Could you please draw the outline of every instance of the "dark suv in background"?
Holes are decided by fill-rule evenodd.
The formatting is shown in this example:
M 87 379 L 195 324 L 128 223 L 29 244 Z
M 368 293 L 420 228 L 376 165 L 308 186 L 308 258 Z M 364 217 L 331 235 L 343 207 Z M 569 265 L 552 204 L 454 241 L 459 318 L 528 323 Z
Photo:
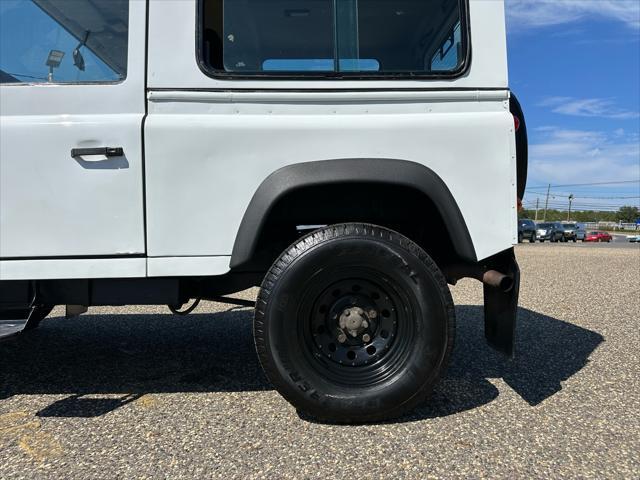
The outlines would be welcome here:
M 541 242 L 548 240 L 551 242 L 556 242 L 564 238 L 564 229 L 560 223 L 556 222 L 546 222 L 537 224 L 536 234 L 536 238 Z
M 534 221 L 529 219 L 518 219 L 518 243 L 520 243 L 525 239 L 529 240 L 529 242 L 535 242 L 536 238 L 536 225 Z
M 561 225 L 563 229 L 564 234 L 562 240 L 566 242 L 570 241 L 577 242 L 577 237 L 578 225 L 575 223 L 567 222 L 563 222 Z

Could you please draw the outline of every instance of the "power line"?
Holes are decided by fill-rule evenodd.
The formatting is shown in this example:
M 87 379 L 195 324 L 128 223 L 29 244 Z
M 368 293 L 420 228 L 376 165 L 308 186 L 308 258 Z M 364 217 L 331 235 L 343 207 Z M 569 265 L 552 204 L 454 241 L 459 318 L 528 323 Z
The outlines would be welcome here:
M 602 199 L 606 200 L 623 199 L 640 199 L 640 196 L 629 196 L 609 197 L 588 196 L 578 195 L 580 196 L 575 196 L 575 198 L 588 199 Z
M 603 199 L 607 200 L 622 199 L 639 199 L 640 196 L 591 196 L 572 193 L 558 192 L 552 193 L 550 195 L 551 198 L 556 197 L 567 197 L 570 195 L 574 195 L 574 198 L 587 199 Z M 545 196 L 545 193 L 537 192 L 530 192 L 530 195 Z
M 604 185 L 627 184 L 636 183 L 640 183 L 640 179 L 636 179 L 638 180 L 622 181 L 598 182 L 586 183 L 572 184 L 554 185 L 550 186 L 554 188 L 569 187 L 587 186 Z M 537 189 L 541 189 L 548 188 L 548 185 L 539 186 L 529 187 L 525 190 Z

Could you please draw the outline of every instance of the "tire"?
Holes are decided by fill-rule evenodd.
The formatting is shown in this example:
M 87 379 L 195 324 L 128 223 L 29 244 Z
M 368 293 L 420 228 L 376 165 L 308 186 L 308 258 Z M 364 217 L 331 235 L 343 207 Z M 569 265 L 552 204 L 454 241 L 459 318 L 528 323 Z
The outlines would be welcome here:
M 263 281 L 256 305 L 254 331 L 257 352 L 266 375 L 283 397 L 305 414 L 318 420 L 339 423 L 373 422 L 397 417 L 411 410 L 427 398 L 446 366 L 453 346 L 455 327 L 455 311 L 446 280 L 433 260 L 417 245 L 399 233 L 375 225 L 349 223 L 330 226 L 307 235 L 288 248 L 274 263 Z M 341 339 L 339 322 L 350 318 L 370 323 L 354 337 L 349 332 Z M 366 332 L 371 339 L 362 339 Z
M 531 243 L 535 243 L 536 239 L 536 237 L 535 233 L 531 235 L 529 241 Z
M 518 235 L 518 243 L 522 243 L 523 241 L 523 234 L 519 232 Z
M 49 305 L 43 305 L 41 306 L 37 306 L 32 313 L 30 318 L 22 331 L 30 331 L 36 329 L 40 324 L 50 313 L 55 306 Z

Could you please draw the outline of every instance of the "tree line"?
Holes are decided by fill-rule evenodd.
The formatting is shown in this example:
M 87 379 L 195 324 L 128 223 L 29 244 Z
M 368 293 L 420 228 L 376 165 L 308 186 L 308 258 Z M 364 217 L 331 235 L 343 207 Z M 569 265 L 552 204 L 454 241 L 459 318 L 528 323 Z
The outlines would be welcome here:
M 578 222 L 612 222 L 635 223 L 640 216 L 640 211 L 638 207 L 624 206 L 617 211 L 609 211 L 587 210 L 572 211 L 570 215 L 570 220 Z M 554 209 L 548 209 L 546 213 L 546 221 L 567 221 L 567 211 L 563 211 Z M 522 209 L 519 213 L 519 218 L 524 218 L 535 219 L 535 209 Z M 542 221 L 544 214 L 544 209 L 538 209 L 538 221 Z

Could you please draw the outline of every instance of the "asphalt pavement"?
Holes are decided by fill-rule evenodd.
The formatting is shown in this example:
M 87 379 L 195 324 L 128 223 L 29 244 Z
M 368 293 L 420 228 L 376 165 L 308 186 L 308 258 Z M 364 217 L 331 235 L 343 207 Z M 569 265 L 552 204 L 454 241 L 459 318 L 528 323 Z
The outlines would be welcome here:
M 470 478 L 640 478 L 640 245 L 615 246 L 611 244 L 520 244 L 516 249 L 523 274 L 516 359 L 508 361 L 484 343 L 482 324 L 482 287 L 473 280 L 464 280 L 452 289 L 457 306 L 457 341 L 450 367 L 431 399 L 410 415 L 395 422 L 356 426 L 323 425 L 302 417 L 272 389 L 261 372 L 252 344 L 250 309 L 203 302 L 189 317 L 172 316 L 165 307 L 94 308 L 74 321 L 63 319 L 60 307 L 36 330 L 0 344 L 0 478 L 108 478 Z M 243 293 L 247 299 L 255 295 L 255 290 Z

